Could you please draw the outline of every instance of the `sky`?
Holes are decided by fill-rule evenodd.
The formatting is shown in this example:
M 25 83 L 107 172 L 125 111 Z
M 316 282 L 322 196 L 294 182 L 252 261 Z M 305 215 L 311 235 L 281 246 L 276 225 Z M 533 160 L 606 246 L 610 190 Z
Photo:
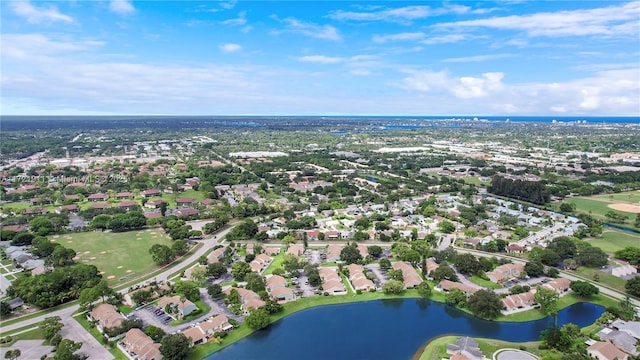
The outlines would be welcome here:
M 640 1 L 417 1 L 182 1 L 80 0 L 58 1 L 0 0 L 0 114 L 7 115 L 328 115 L 361 115 L 580 116 L 640 116 Z

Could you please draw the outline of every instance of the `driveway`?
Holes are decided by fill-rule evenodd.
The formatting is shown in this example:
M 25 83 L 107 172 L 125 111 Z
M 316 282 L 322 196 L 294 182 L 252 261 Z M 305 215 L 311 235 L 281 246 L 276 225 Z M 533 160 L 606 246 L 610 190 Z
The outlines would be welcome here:
M 61 336 L 83 344 L 78 353 L 83 353 L 87 355 L 89 360 L 107 360 L 114 359 L 113 355 L 105 348 L 88 332 L 72 317 L 61 318 L 64 325 L 61 331 Z M 24 359 L 30 359 L 32 358 L 24 356 Z
M 388 276 L 385 273 L 380 267 L 378 263 L 374 263 L 366 265 L 366 269 L 368 269 L 375 275 L 378 280 L 377 282 L 373 281 L 375 282 L 377 287 L 381 288 L 384 283 L 388 280 Z
M 10 347 L 0 349 L 1 358 L 5 360 L 5 354 L 10 350 L 20 349 L 21 354 L 18 359 L 39 359 L 45 355 L 51 355 L 54 347 L 50 346 L 43 345 L 43 340 L 20 340 Z M 113 359 L 112 355 L 109 359 Z

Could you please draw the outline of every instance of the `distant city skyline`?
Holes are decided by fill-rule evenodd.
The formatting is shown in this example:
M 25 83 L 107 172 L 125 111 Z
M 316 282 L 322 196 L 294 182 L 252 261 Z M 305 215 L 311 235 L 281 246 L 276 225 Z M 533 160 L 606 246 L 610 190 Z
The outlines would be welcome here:
M 399 1 L 279 1 L 37 1 L 13 0 L 0 2 L 1 40 L 1 115 L 381 115 L 426 115 L 465 114 L 481 116 L 640 116 L 640 2 L 606 1 L 444 1 L 403 2 Z

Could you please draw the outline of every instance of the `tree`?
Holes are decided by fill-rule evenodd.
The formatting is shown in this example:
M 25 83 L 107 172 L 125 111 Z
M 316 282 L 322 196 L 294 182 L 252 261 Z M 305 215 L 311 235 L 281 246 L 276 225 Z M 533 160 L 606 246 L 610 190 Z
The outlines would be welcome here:
M 193 302 L 200 300 L 199 287 L 197 283 L 190 281 L 177 281 L 174 286 L 174 292 L 184 295 L 188 299 Z
M 351 264 L 356 263 L 362 260 L 362 257 L 357 247 L 349 245 L 349 246 L 344 247 L 341 251 L 340 255 L 340 259 L 348 264 Z
M 626 247 L 623 249 L 615 252 L 614 254 L 616 258 L 621 259 L 627 261 L 631 264 L 636 266 L 640 265 L 640 247 Z
M 55 316 L 53 317 L 48 317 L 44 319 L 40 326 L 43 330 L 43 334 L 46 340 L 50 340 L 61 331 L 63 325 L 59 316 Z
M 465 253 L 457 256 L 456 263 L 456 267 L 461 273 L 468 274 L 473 274 L 477 273 L 480 269 L 480 264 L 477 258 L 471 254 Z
M 379 261 L 380 268 L 384 270 L 391 268 L 391 262 L 389 259 L 385 258 L 381 258 Z
M 404 290 L 404 285 L 402 282 L 395 280 L 388 280 L 382 287 L 383 292 L 388 295 L 391 294 L 401 294 Z
M 525 265 L 524 269 L 527 275 L 531 277 L 538 277 L 544 275 L 544 268 L 543 264 L 539 261 L 530 261 L 525 264 Z
M 572 203 L 561 203 L 559 208 L 560 212 L 567 213 L 571 213 L 575 211 L 576 209 L 576 205 Z
M 558 264 L 562 259 L 555 251 L 548 248 L 542 251 L 542 255 L 540 257 L 540 261 L 544 264 L 550 266 L 557 266 Z
M 381 255 L 383 250 L 382 249 L 380 246 L 376 245 L 372 245 L 367 247 L 368 252 L 372 257 L 377 258 Z
M 85 288 L 80 291 L 79 301 L 79 305 L 81 309 L 86 310 L 90 309 L 93 302 L 97 301 L 99 299 L 99 295 L 95 289 L 93 288 Z
M 164 265 L 169 263 L 175 259 L 175 255 L 171 249 L 165 245 L 155 244 L 150 248 L 149 252 L 151 255 L 154 262 L 158 265 Z
M 448 265 L 444 264 L 441 264 L 437 269 L 432 271 L 429 275 L 434 279 L 434 281 L 438 282 L 444 279 L 456 282 L 459 280 L 457 275 L 453 269 Z
M 188 246 L 184 240 L 175 240 L 173 243 L 171 248 L 174 254 L 181 256 L 185 254 L 188 250 Z
M 62 339 L 57 347 L 55 355 L 53 357 L 54 360 L 82 360 L 87 359 L 87 356 L 83 354 L 74 354 L 84 345 L 80 342 L 75 342 L 69 339 Z
M 445 300 L 446 304 L 447 304 L 459 307 L 463 307 L 466 305 L 467 299 L 467 295 L 461 290 L 456 288 L 452 288 L 445 296 Z
M 245 321 L 250 328 L 254 330 L 259 330 L 265 328 L 269 325 L 269 316 L 265 309 L 256 309 L 255 310 L 251 310 L 249 315 L 245 319 Z
M 217 299 L 223 296 L 223 294 L 221 286 L 218 284 L 212 284 L 207 287 L 207 291 L 210 296 L 214 299 Z
M 630 279 L 626 282 L 625 287 L 626 291 L 631 295 L 638 297 L 640 297 L 640 277 L 635 277 L 631 279 Z
M 274 314 L 279 312 L 283 310 L 283 306 L 277 302 L 277 300 L 270 298 L 269 299 L 268 298 L 264 307 L 265 311 L 269 314 Z
M 4 318 L 5 317 L 11 313 L 11 308 L 7 302 L 5 301 L 0 301 L 0 318 Z
M 247 274 L 251 273 L 251 267 L 247 263 L 238 261 L 240 262 L 235 262 L 232 266 L 231 273 L 235 281 L 244 281 Z
M 558 308 L 558 303 L 559 296 L 554 290 L 541 287 L 538 287 L 534 296 L 534 301 L 540 305 L 540 309 L 542 313 L 548 316 L 557 314 Z
M 467 302 L 467 306 L 473 313 L 475 315 L 481 318 L 488 319 L 495 319 L 499 315 L 503 307 L 503 304 L 498 296 L 492 291 L 481 289 L 470 296 Z
M 565 259 L 573 257 L 576 253 L 577 249 L 576 245 L 569 237 L 563 236 L 552 239 L 553 240 L 548 244 L 547 249 L 553 252 L 558 255 L 561 259 Z
M 307 276 L 309 284 L 310 285 L 314 287 L 318 286 L 320 285 L 322 280 L 317 269 L 314 269 L 310 271 Z
M 255 272 L 250 272 L 245 276 L 245 280 L 247 283 L 246 288 L 253 291 L 257 293 L 263 291 L 265 291 L 265 281 L 263 277 L 259 274 Z
M 445 220 L 444 220 L 438 224 L 438 229 L 443 233 L 449 234 L 454 232 L 456 229 L 455 225 L 449 221 Z
M 46 236 L 50 234 L 55 231 L 55 227 L 53 223 L 46 217 L 40 216 L 33 219 L 29 222 L 29 226 L 31 230 L 35 233 L 40 236 Z
M 570 285 L 571 290 L 576 294 L 581 297 L 587 297 L 593 295 L 599 294 L 599 288 L 585 281 L 572 281 Z
M 145 334 L 149 336 L 155 342 L 161 342 L 162 339 L 166 334 L 164 330 L 158 327 L 153 326 L 151 325 L 147 325 L 144 330 Z
M 15 360 L 19 357 L 21 356 L 21 350 L 19 349 L 13 349 L 15 350 L 10 350 L 5 353 L 5 359 Z
M 419 295 L 423 298 L 428 298 L 431 294 L 432 291 L 429 285 L 426 281 L 423 281 L 422 283 L 415 287 Z
M 608 264 L 608 256 L 601 248 L 592 246 L 583 246 L 580 250 L 575 258 L 576 262 L 580 265 L 590 267 L 599 267 L 604 266 Z
M 185 360 L 188 358 L 190 349 L 190 340 L 186 336 L 181 333 L 166 335 L 161 341 L 160 352 L 164 360 Z
M 221 263 L 219 262 L 215 262 L 217 263 L 212 263 L 207 265 L 207 275 L 211 276 L 216 279 L 221 277 L 222 276 L 227 273 L 227 267 Z
M 62 267 L 74 264 L 76 262 L 72 259 L 76 256 L 76 252 L 72 249 L 66 248 L 62 246 L 57 246 L 49 257 L 48 259 L 54 267 Z

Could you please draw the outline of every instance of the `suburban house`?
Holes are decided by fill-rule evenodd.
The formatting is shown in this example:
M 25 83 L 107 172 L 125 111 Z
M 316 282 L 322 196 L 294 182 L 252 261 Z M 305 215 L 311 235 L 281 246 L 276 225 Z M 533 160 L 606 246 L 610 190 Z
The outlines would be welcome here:
M 140 205 L 137 201 L 131 200 L 127 201 L 123 201 L 118 204 L 118 208 L 123 208 L 129 210 L 140 206 Z
M 160 349 L 161 344 L 152 342 L 154 341 L 138 328 L 133 328 L 128 331 L 119 345 L 125 350 L 124 352 L 131 358 L 139 360 L 161 360 L 162 356 L 159 349 Z
M 254 244 L 250 243 L 252 244 L 246 244 L 245 251 L 246 254 L 254 254 Z
M 594 359 L 601 360 L 628 360 L 628 355 L 619 349 L 614 345 L 610 342 L 606 341 L 600 341 L 591 345 L 587 348 L 587 352 L 590 357 Z
M 116 307 L 110 304 L 100 304 L 93 309 L 89 314 L 90 320 L 95 321 L 97 329 L 103 333 L 106 329 L 119 327 L 126 318 L 118 311 Z
M 196 265 L 184 271 L 184 278 L 186 278 L 188 280 L 194 280 L 193 277 L 193 273 L 196 272 L 201 271 L 201 269 L 207 270 L 207 266 L 205 265 Z
M 107 194 L 97 193 L 93 194 L 92 194 L 87 197 L 87 200 L 93 202 L 102 201 L 106 201 L 109 197 Z
M 123 296 L 123 304 L 129 306 L 134 306 L 138 305 L 133 300 L 133 296 L 136 292 L 141 291 L 152 291 L 150 300 L 157 298 L 161 296 L 170 292 L 171 288 L 167 284 L 163 284 L 154 289 L 152 286 L 147 286 L 142 288 L 136 289 L 128 293 Z
M 292 289 L 287 287 L 279 287 L 272 290 L 270 290 L 270 295 L 277 299 L 281 301 L 289 301 L 294 299 L 295 297 L 294 293 Z
M 467 296 L 471 295 L 477 291 L 478 289 L 461 283 L 455 282 L 448 280 L 445 279 L 440 282 L 436 287 L 436 289 L 440 289 L 439 290 L 444 292 L 448 292 L 452 289 L 456 288 L 463 291 Z
M 266 305 L 266 302 L 261 299 L 260 296 L 253 291 L 242 288 L 238 288 L 230 287 L 222 291 L 228 296 L 232 289 L 236 289 L 238 293 L 243 311 L 247 312 L 251 309 L 257 309 L 262 307 Z
M 304 246 L 300 244 L 293 244 L 287 249 L 286 254 L 292 254 L 298 257 L 304 253 Z
M 501 265 L 492 271 L 486 274 L 490 281 L 495 283 L 500 284 L 510 278 L 519 276 L 522 271 L 524 271 L 524 264 L 518 263 L 516 264 L 507 264 Z
M 159 196 L 161 194 L 160 190 L 156 189 L 149 189 L 141 192 L 142 197 L 147 198 L 155 196 Z
M 322 286 L 325 292 L 327 292 L 330 294 L 340 294 L 346 292 L 346 288 L 342 282 L 340 276 L 335 269 L 323 267 L 318 269 L 318 271 L 320 276 L 323 281 L 323 285 Z
M 624 332 L 630 335 L 636 339 L 636 340 L 640 340 L 640 321 L 631 321 L 615 320 L 611 325 L 611 327 L 619 331 Z
M 340 260 L 340 255 L 343 248 L 343 246 L 336 244 L 332 244 L 327 247 L 326 254 L 326 261 L 329 262 L 336 262 Z
M 369 254 L 367 246 L 361 244 L 357 246 L 357 248 L 361 255 L 364 260 Z
M 447 344 L 447 348 L 446 353 L 453 355 L 463 355 L 467 358 L 471 360 L 481 360 L 485 358 L 479 347 L 478 343 L 469 337 L 462 337 L 457 339 L 454 344 Z
M 275 256 L 279 254 L 280 252 L 280 248 L 274 247 L 264 246 L 263 248 L 263 252 L 268 255 L 271 256 Z
M 266 288 L 271 291 L 281 287 L 286 287 L 288 283 L 286 279 L 283 277 L 279 275 L 270 275 L 266 280 Z
M 225 247 L 221 247 L 217 249 L 216 249 L 209 254 L 207 258 L 208 263 L 217 263 L 223 257 L 225 249 L 227 249 Z
M 535 305 L 534 292 L 530 291 L 525 293 L 510 295 L 501 300 L 506 311 L 510 311 Z
M 184 206 L 192 204 L 198 201 L 194 198 L 180 198 L 176 200 L 176 205 L 179 206 Z
M 429 258 L 427 259 L 426 260 L 426 274 L 430 274 L 438 268 L 439 266 L 433 258 Z
M 177 295 L 172 297 L 166 296 L 163 297 L 158 300 L 158 305 L 161 309 L 165 309 L 168 307 L 174 311 L 168 311 L 170 314 L 175 313 L 179 319 L 184 317 L 188 315 L 192 312 L 198 310 L 197 306 L 188 299 L 182 299 Z
M 372 280 L 368 279 L 365 275 L 363 266 L 356 264 L 351 264 L 347 266 L 349 273 L 349 279 L 354 289 L 355 290 L 366 291 L 370 291 L 371 289 L 375 289 L 375 285 Z
M 224 315 L 218 315 L 205 321 L 198 323 L 182 332 L 185 336 L 191 340 L 191 346 L 195 345 L 205 343 L 214 336 L 215 332 L 228 331 L 234 327 L 229 323 L 228 318 Z
M 557 278 L 541 286 L 544 288 L 556 291 L 556 293 L 561 294 L 567 292 L 570 288 L 571 281 L 569 279 L 563 278 Z
M 252 271 L 260 273 L 265 269 L 266 269 L 271 262 L 272 260 L 268 255 L 264 254 L 259 254 L 251 261 L 249 265 L 250 265 Z
M 596 335 L 601 341 L 607 341 L 611 342 L 619 349 L 629 354 L 634 355 L 638 355 L 638 351 L 636 345 L 637 339 L 632 336 L 628 333 L 614 329 L 616 328 L 607 327 L 600 330 Z
M 133 193 L 129 192 L 120 192 L 116 194 L 116 199 L 120 200 L 132 198 L 133 197 Z
M 164 200 L 161 199 L 157 199 L 155 200 L 148 201 L 145 203 L 145 207 L 153 209 L 157 209 L 158 208 L 164 203 L 168 203 Z
M 400 261 L 392 263 L 392 268 L 395 270 L 401 270 L 403 274 L 403 283 L 406 288 L 413 288 L 423 282 L 421 278 L 411 264 L 407 263 L 409 262 Z

